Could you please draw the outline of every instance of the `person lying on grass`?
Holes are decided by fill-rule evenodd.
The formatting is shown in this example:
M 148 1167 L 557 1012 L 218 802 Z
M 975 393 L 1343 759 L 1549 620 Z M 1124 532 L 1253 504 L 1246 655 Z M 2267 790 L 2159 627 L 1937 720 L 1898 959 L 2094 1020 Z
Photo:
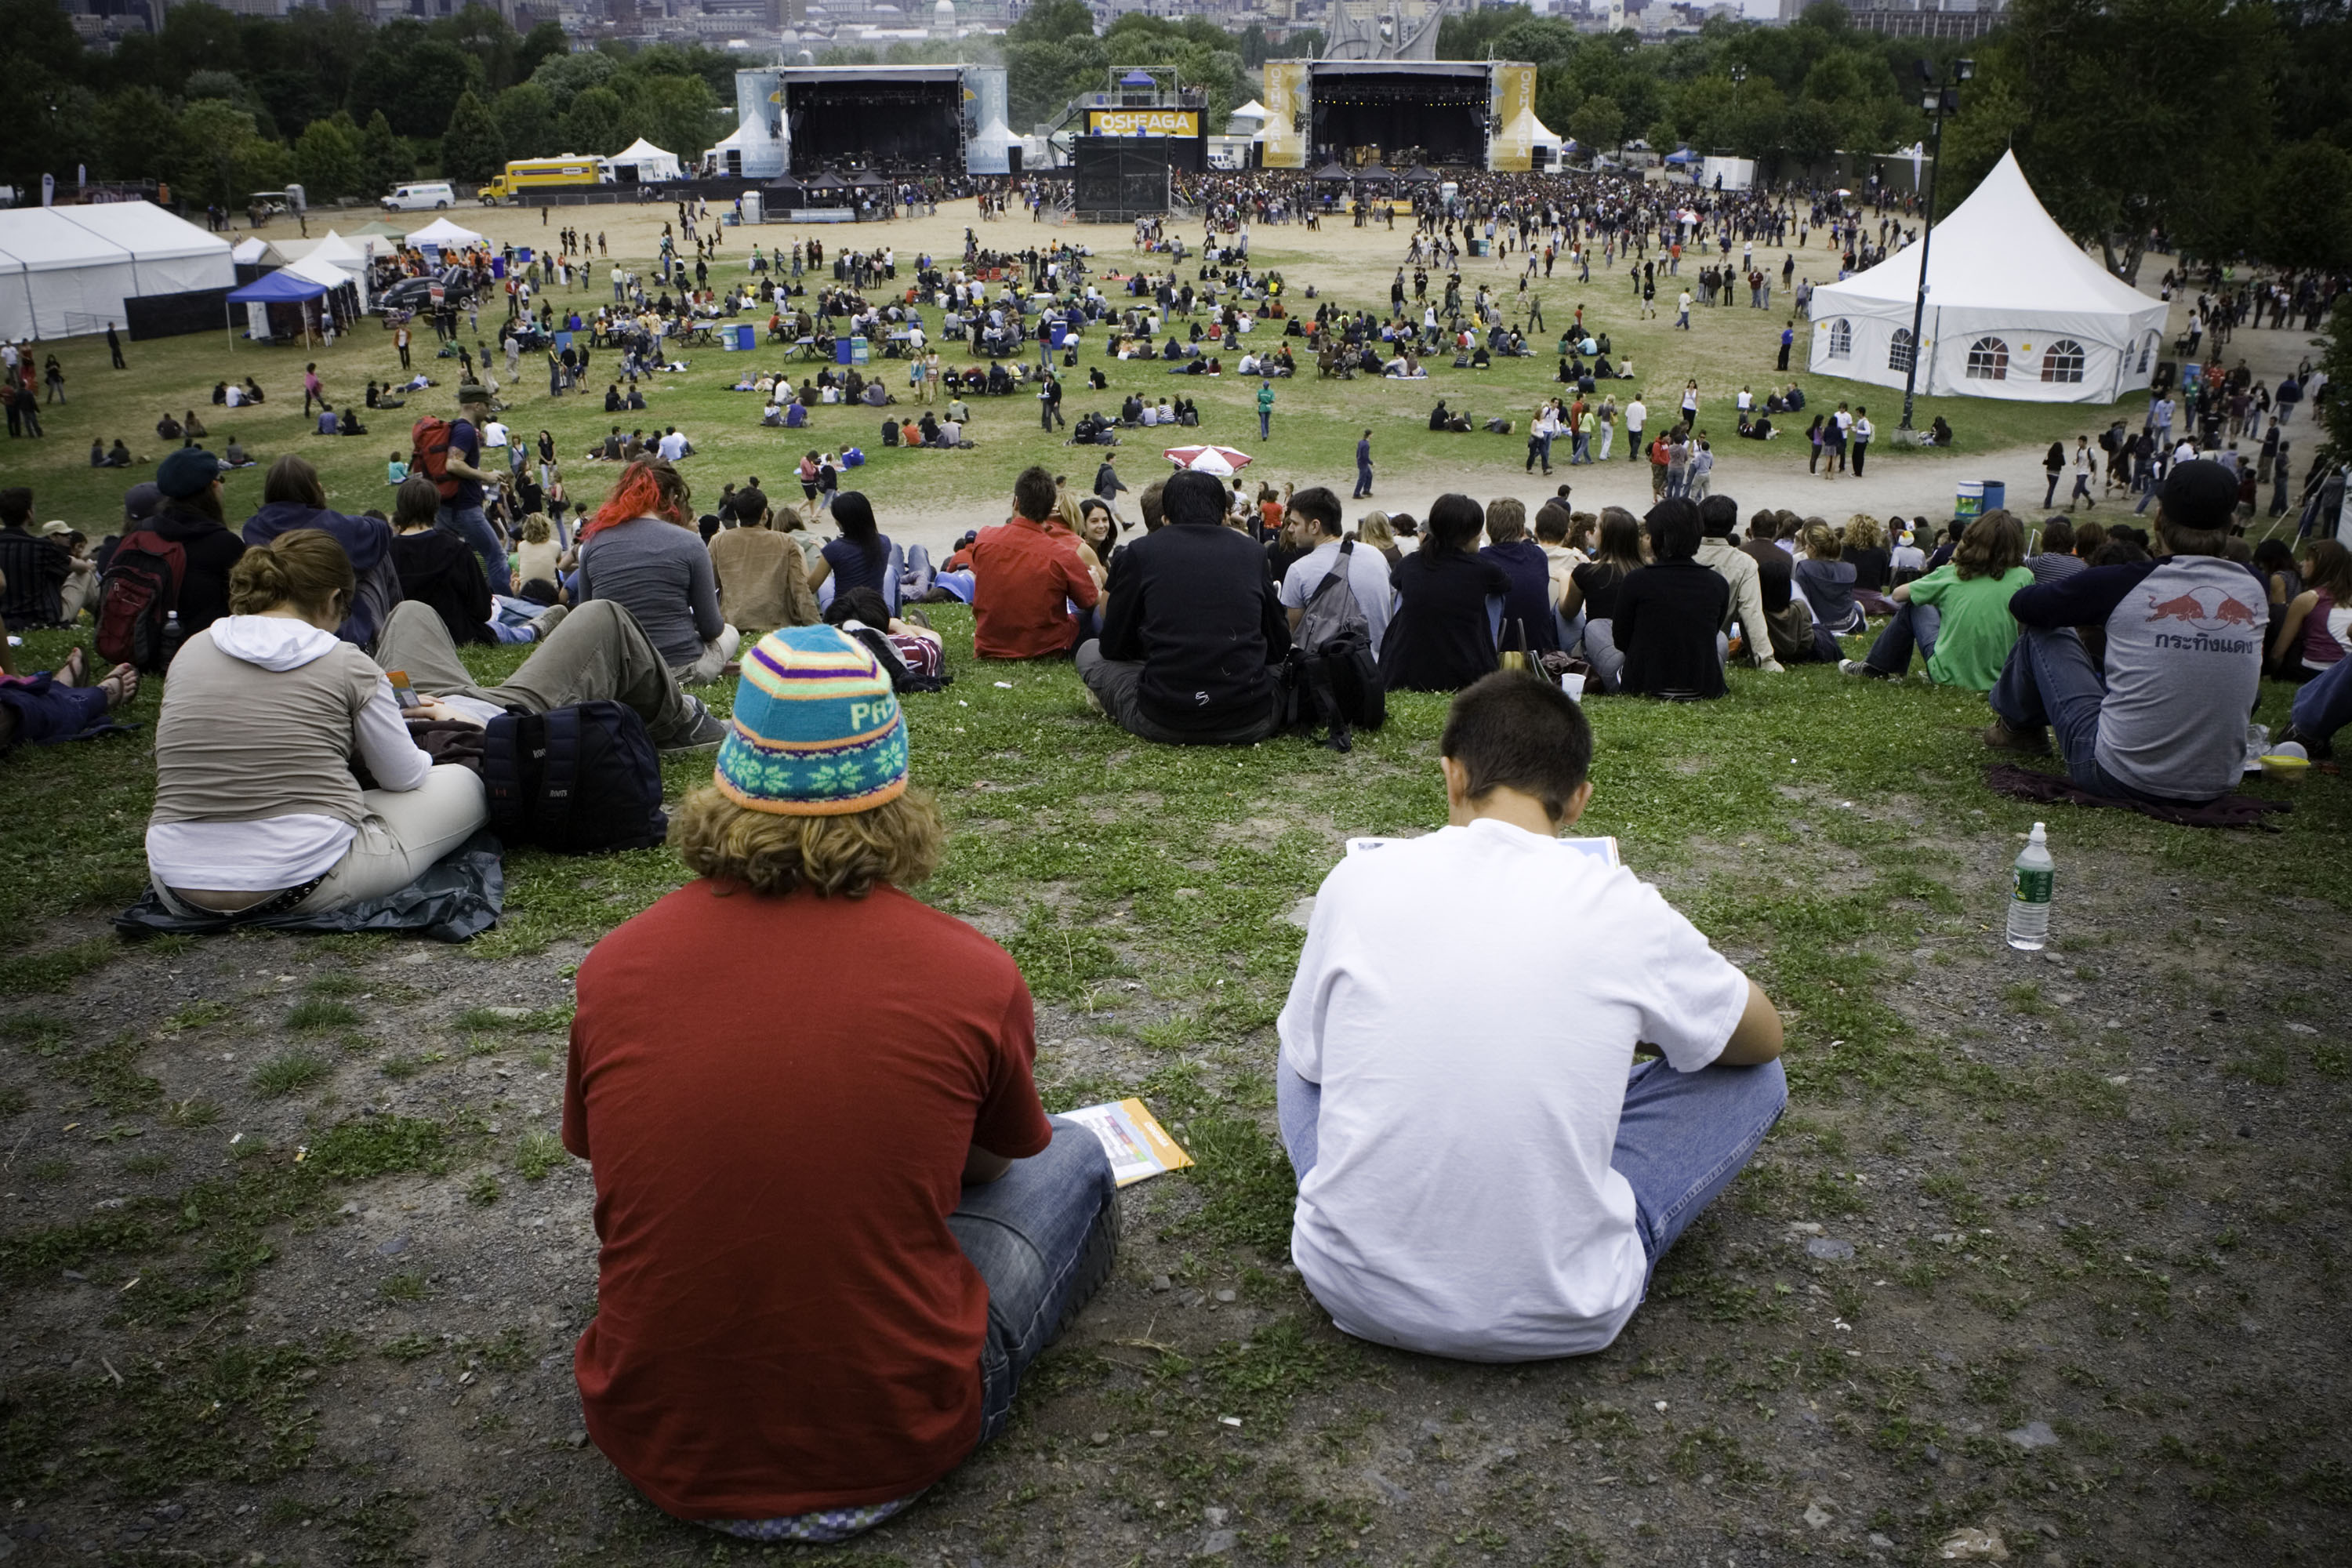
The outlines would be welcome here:
M 48 744 L 74 739 L 100 722 L 107 713 L 135 699 L 141 682 L 138 671 L 129 664 L 117 665 L 96 683 L 86 683 L 86 653 L 77 647 L 55 670 L 19 675 L 5 654 L 6 625 L 0 621 L 0 757 L 20 743 Z
M 774 631 L 749 650 L 713 780 L 677 808 L 670 842 L 697 878 L 601 940 L 579 973 L 562 1125 L 566 1148 L 593 1165 L 600 1251 L 599 1309 L 573 1358 L 586 1425 L 598 1447 L 654 1503 L 672 1515 L 753 1541 L 817 1542 L 847 1538 L 898 1512 L 1006 1427 L 1023 1375 L 1106 1279 L 1116 1257 L 1120 1217 L 1108 1159 L 1090 1131 L 1045 1115 L 1031 1076 L 1036 1049 L 1031 996 L 1014 961 L 984 935 L 908 895 L 939 864 L 946 829 L 930 796 L 909 787 L 906 723 L 887 677 L 866 648 L 830 626 Z M 787 962 L 828 978 L 777 1006 L 778 963 Z M 920 953 L 929 984 L 918 991 L 893 983 L 908 953 Z
M 1517 671 L 1496 671 L 1454 699 L 1439 746 L 1449 826 L 1349 856 L 1321 883 L 1289 995 L 1278 1019 L 1277 1107 L 1282 1140 L 1298 1178 L 1291 1254 L 1307 1287 L 1341 1331 L 1381 1344 L 1470 1361 L 1513 1362 L 1588 1353 L 1612 1343 L 1643 1299 L 1660 1257 L 1741 1169 L 1787 1105 L 1780 1019 L 1764 993 L 1654 889 L 1627 870 L 1559 840 L 1591 802 L 1591 731 L 1580 705 L 1549 682 Z M 1590 944 L 1574 965 L 1554 963 L 1549 945 L 1569 930 Z

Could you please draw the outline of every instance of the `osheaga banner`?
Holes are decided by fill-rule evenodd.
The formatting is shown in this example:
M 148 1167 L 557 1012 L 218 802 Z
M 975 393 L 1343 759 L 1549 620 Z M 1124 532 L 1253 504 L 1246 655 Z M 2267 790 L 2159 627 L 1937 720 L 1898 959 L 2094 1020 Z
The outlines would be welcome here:
M 1303 168 L 1306 151 L 1305 120 L 1309 105 L 1309 84 L 1306 61 L 1267 61 L 1263 70 L 1264 100 L 1268 111 L 1262 132 L 1265 166 L 1272 168 Z
M 1103 136 L 1151 136 L 1194 137 L 1200 135 L 1200 116 L 1197 110 L 1094 110 L 1089 111 L 1089 133 Z

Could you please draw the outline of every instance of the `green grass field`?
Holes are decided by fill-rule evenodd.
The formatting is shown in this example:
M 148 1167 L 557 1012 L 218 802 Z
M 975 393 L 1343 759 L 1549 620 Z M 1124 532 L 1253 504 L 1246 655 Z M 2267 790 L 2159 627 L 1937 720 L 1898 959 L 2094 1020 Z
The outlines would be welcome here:
M 1593 700 L 1595 798 L 1580 831 L 1602 834 L 1772 994 L 1788 1025 L 1791 1110 L 1754 1163 L 1665 1258 L 1624 1337 L 1603 1354 L 1521 1367 L 1467 1366 L 1389 1352 L 1339 1335 L 1286 1264 L 1293 1186 L 1273 1131 L 1274 1026 L 1303 939 L 1296 919 L 1350 835 L 1416 833 L 1444 821 L 1435 752 L 1445 700 L 1405 693 L 1345 757 L 1294 736 L 1236 751 L 1154 748 L 1090 713 L 1070 665 L 977 662 L 968 611 L 939 605 L 955 683 L 907 701 L 915 781 L 941 800 L 950 843 L 923 897 L 1003 942 L 1038 999 L 1039 1086 L 1055 1110 L 1139 1094 L 1200 1163 L 1127 1191 L 1117 1274 L 1024 1384 L 1011 1429 L 898 1520 L 827 1560 L 872 1568 L 1190 1561 L 1427 1568 L 1791 1560 L 1932 1562 L 1959 1530 L 1997 1531 L 2016 1561 L 2322 1563 L 2351 1502 L 2344 1369 L 2341 1231 L 2352 1208 L 2342 858 L 2352 807 L 2340 776 L 2313 777 L 2263 833 L 2182 830 L 2119 812 L 2028 806 L 1985 787 L 1981 698 L 1936 688 L 1735 669 L 1718 703 Z M 573 969 L 590 943 L 686 879 L 667 848 L 587 858 L 509 854 L 504 919 L 463 949 L 374 937 L 115 940 L 104 918 L 140 892 L 160 682 L 146 684 L 127 735 L 11 754 L 0 775 L 0 1487 L 12 1539 L 150 1561 L 667 1563 L 770 1558 L 661 1516 L 579 1431 L 569 1345 L 596 1305 L 590 1181 L 552 1138 Z M 873 473 L 885 504 L 993 516 L 1016 463 L 1061 452 L 1019 425 L 1027 408 L 983 411 L 978 454 L 884 454 Z M 152 420 L 159 395 L 258 362 L 265 385 L 294 384 L 292 355 L 191 340 L 131 347 L 133 372 L 70 365 L 73 417 Z M 1389 388 L 1287 386 L 1277 477 L 1341 479 L 1351 426 Z M 709 454 L 697 475 L 779 468 L 703 360 L 670 399 Z M 2022 955 L 2000 940 L 2009 862 L 2039 815 L 2059 868 L 2052 949 Z M 371 494 L 387 442 L 314 442 L 276 402 L 236 426 L 259 451 L 317 450 L 346 507 Z M 1394 408 L 1393 462 L 1487 494 L 1519 453 L 1477 462 L 1475 437 L 1418 442 Z M 64 462 L 31 471 L 43 517 L 109 510 L 121 481 Z M 1685 341 L 1633 330 L 1637 363 L 1678 346 L 1734 363 L 1740 334 L 1710 321 Z M 371 328 L 329 361 L 335 391 L 392 356 Z M 1240 433 L 1242 387 L 1199 390 L 1213 437 Z M 774 953 L 778 1005 L 835 976 Z M 85 631 L 29 633 L 21 666 L 49 668 Z M 708 755 L 665 764 L 672 799 L 709 781 Z M 2032 410 L 1969 408 L 2014 446 Z M 604 423 L 578 402 L 554 416 L 571 443 Z M 467 651 L 485 679 L 525 656 L 513 647 Z M 1543 932 L 1561 964 L 1580 962 L 1581 932 Z M 921 953 L 891 955 L 898 983 L 923 984 Z M 2264 687 L 2259 718 L 2282 725 L 2289 691 Z M 88 444 L 63 417 L 46 458 Z
M 1803 472 L 1802 418 L 1766 449 L 1733 438 L 1732 396 L 1743 384 L 1766 393 L 1785 310 L 1695 308 L 1691 332 L 1674 331 L 1671 290 L 1662 292 L 1659 319 L 1643 322 L 1624 276 L 1597 274 L 1590 286 L 1561 276 L 1532 286 L 1547 313 L 1542 353 L 1481 372 L 1435 367 L 1425 383 L 1300 379 L 1279 384 L 1274 440 L 1256 441 L 1254 380 L 1170 376 L 1155 363 L 1117 362 L 1096 333 L 1065 377 L 1066 416 L 1092 407 L 1113 413 L 1125 395 L 1194 397 L 1203 422 L 1181 438 L 1235 445 L 1258 456 L 1251 479 L 1351 486 L 1355 439 L 1369 426 L 1383 482 L 1405 481 L 1415 491 L 1454 483 L 1483 499 L 1519 483 L 1529 411 L 1557 389 L 1552 343 L 1582 301 L 1589 330 L 1608 331 L 1641 374 L 1610 390 L 1646 392 L 1654 424 L 1668 416 L 1687 376 L 1699 379 L 1719 491 Z M 453 416 L 457 361 L 432 359 L 432 333 L 420 328 L 415 357 L 442 385 L 371 420 L 367 437 L 320 438 L 301 412 L 301 367 L 314 359 L 337 406 L 398 370 L 390 334 L 372 318 L 329 348 L 257 345 L 220 332 L 128 345 L 129 372 L 110 371 L 100 339 L 62 343 L 69 401 L 45 409 L 47 440 L 7 452 L 12 476 L 35 487 L 39 518 L 62 517 L 99 538 L 126 484 L 152 472 L 159 415 L 196 407 L 217 451 L 233 432 L 261 463 L 295 451 L 320 468 L 333 505 L 355 511 L 387 502 L 383 464 L 420 412 Z M 771 485 L 809 447 L 863 447 L 871 461 L 849 480 L 870 494 L 885 521 L 911 510 L 971 526 L 1001 520 L 1013 474 L 1034 461 L 1065 473 L 1095 460 L 1040 430 L 1034 395 L 973 400 L 972 452 L 883 450 L 877 419 L 866 410 L 819 409 L 806 432 L 761 429 L 754 395 L 728 390 L 746 368 L 780 368 L 780 350 L 741 355 L 706 346 L 688 353 L 689 373 L 652 378 L 644 413 L 620 418 L 624 429 L 677 425 L 697 443 L 688 474 L 706 496 L 757 472 Z M 1917 497 L 1894 511 L 1948 507 L 1952 482 L 1993 457 L 2096 430 L 2145 401 L 2137 396 L 2115 409 L 1921 398 L 1916 423 L 1944 415 L 1959 435 L 1949 450 L 1898 449 L 1893 439 L 1901 393 L 1806 374 L 1801 321 L 1795 363 L 1811 411 L 1848 400 L 1871 407 L 1881 432 L 1873 466 Z M 1304 292 L 1385 312 L 1388 279 L 1407 235 L 1276 226 L 1254 233 L 1255 264 L 1285 274 L 1295 310 L 1312 312 Z M 592 364 L 592 395 L 551 398 L 543 360 L 502 389 L 508 423 L 529 437 L 543 427 L 554 434 L 573 500 L 600 500 L 612 475 L 579 458 L 611 425 L 601 398 L 614 355 Z M 986 244 L 1075 243 L 1097 247 L 1097 273 L 1136 263 L 1121 228 L 1009 225 L 982 233 Z M 855 235 L 856 241 L 960 256 L 961 217 L 947 216 Z M 1440 396 L 1457 411 L 1514 418 L 1518 434 L 1431 435 L 1425 416 Z M 1154 432 L 1126 432 L 1122 462 L 1131 485 L 1164 470 Z M 213 408 L 206 399 L 217 380 L 256 377 L 269 397 L 259 408 Z M 87 467 L 89 442 L 121 437 L 142 460 L 130 476 Z M 1511 267 L 1465 259 L 1465 297 L 1483 279 L 1513 299 Z M 537 243 L 535 226 L 502 213 L 479 219 L 497 237 Z M 730 230 L 715 281 L 741 276 L 749 244 Z M 257 506 L 259 470 L 230 479 L 232 515 Z M 556 304 L 611 302 L 602 267 L 596 290 L 555 294 Z M 903 396 L 904 365 L 886 360 L 877 368 Z M 1832 261 L 1819 249 L 1796 253 L 1808 275 Z M 1109 390 L 1088 393 L 1085 372 L 1103 367 Z M 488 317 L 468 342 L 495 342 Z M 753 231 L 767 246 L 786 230 Z M 1265 346 L 1270 323 L 1248 340 Z

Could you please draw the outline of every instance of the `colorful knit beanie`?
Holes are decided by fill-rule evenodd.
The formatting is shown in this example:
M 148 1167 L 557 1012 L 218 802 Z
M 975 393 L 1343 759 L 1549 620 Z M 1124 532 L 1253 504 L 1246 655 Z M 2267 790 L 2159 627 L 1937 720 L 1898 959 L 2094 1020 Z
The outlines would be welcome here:
M 817 626 L 781 629 L 768 635 L 743 658 L 730 730 L 719 752 L 713 781 L 724 795 L 746 808 L 782 815 L 814 816 L 846 815 L 877 807 L 902 795 L 908 784 L 908 747 L 904 720 L 889 678 L 867 649 L 835 627 Z

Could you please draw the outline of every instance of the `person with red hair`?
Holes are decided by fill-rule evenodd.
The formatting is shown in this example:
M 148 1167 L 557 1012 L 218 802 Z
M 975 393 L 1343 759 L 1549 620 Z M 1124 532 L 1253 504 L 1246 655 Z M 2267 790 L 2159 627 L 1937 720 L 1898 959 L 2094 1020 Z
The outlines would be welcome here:
M 681 684 L 715 681 L 740 647 L 740 633 L 723 620 L 712 562 L 696 526 L 689 485 L 675 468 L 660 458 L 643 458 L 627 465 L 606 502 L 580 531 L 579 571 L 572 590 L 576 604 L 609 599 L 629 611 Z

